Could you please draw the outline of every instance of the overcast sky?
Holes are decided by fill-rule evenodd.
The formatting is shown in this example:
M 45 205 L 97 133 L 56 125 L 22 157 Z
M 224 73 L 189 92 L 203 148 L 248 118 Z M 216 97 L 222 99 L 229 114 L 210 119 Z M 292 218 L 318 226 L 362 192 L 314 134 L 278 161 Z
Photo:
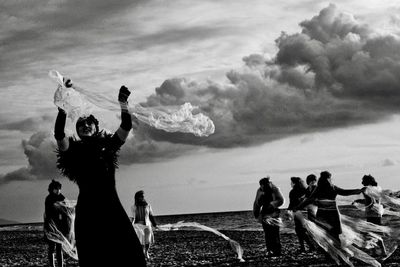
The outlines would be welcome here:
M 215 122 L 216 133 L 205 139 L 185 134 L 166 133 L 142 125 L 135 137 L 131 136 L 121 151 L 120 160 L 121 166 L 117 173 L 117 187 L 123 203 L 128 211 L 136 191 L 143 189 L 156 214 L 170 214 L 251 209 L 259 178 L 269 174 L 287 197 L 291 177 L 328 170 L 334 174 L 336 184 L 343 187 L 359 187 L 362 174 L 374 174 L 383 187 L 394 188 L 399 167 L 400 127 L 398 115 L 400 108 L 400 5 L 393 1 L 255 1 L 200 1 L 196 0 L 98 1 L 28 1 L 0 1 L 0 201 L 0 218 L 25 222 L 41 220 L 46 189 L 51 178 L 58 178 L 63 184 L 63 193 L 67 198 L 76 199 L 77 185 L 60 176 L 55 166 L 53 127 L 57 111 L 52 98 L 57 85 L 48 78 L 48 71 L 54 69 L 71 78 L 76 83 L 94 93 L 116 98 L 120 86 L 124 84 L 134 91 L 129 102 L 156 107 L 192 103 Z M 118 114 L 105 110 L 97 110 L 96 116 L 100 118 L 101 126 L 112 131 L 118 127 Z

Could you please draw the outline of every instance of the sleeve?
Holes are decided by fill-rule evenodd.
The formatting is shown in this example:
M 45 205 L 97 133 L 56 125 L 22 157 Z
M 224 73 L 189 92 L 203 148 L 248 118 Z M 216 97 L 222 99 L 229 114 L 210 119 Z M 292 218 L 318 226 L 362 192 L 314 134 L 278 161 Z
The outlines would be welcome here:
M 54 135 L 57 142 L 57 144 L 59 148 L 59 150 L 64 151 L 68 150 L 69 144 L 69 140 L 65 135 L 64 131 L 66 120 L 67 115 L 66 115 L 65 111 L 59 108 L 59 111 L 56 120 L 54 130 Z
M 345 196 L 361 194 L 362 192 L 362 190 L 360 189 L 343 189 L 336 186 L 334 186 L 334 188 L 337 194 L 340 195 Z
M 124 141 L 123 139 L 122 141 L 116 131 L 113 136 L 112 136 L 109 144 L 108 145 L 108 149 L 109 149 L 114 152 L 117 152 L 121 147 L 124 143 Z
M 136 222 L 135 221 L 136 209 L 136 205 L 132 205 L 131 207 L 132 217 L 132 223 Z
M 279 188 L 275 186 L 274 187 L 274 200 L 270 203 L 274 208 L 278 208 L 284 204 L 284 198 Z
M 132 118 L 128 108 L 128 102 L 120 102 L 121 110 L 121 122 L 120 126 L 116 132 L 117 135 L 119 136 L 120 140 L 125 141 L 127 138 L 131 129 L 132 129 Z
M 253 214 L 256 219 L 259 217 L 260 211 L 262 204 L 261 206 L 261 201 L 263 193 L 260 188 L 257 191 L 255 199 L 253 205 Z

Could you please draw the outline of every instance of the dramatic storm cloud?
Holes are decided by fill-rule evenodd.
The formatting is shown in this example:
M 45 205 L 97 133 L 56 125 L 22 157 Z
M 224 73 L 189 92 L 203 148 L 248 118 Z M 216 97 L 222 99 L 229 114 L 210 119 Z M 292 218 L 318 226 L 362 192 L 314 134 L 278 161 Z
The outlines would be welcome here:
M 230 71 L 227 75 L 228 83 L 220 84 L 209 81 L 201 83 L 178 78 L 165 81 L 147 101 L 144 105 L 152 106 L 165 105 L 179 105 L 189 101 L 214 120 L 216 127 L 216 133 L 208 138 L 200 139 L 180 134 L 171 134 L 149 131 L 153 139 L 174 142 L 205 145 L 213 147 L 232 147 L 240 145 L 250 145 L 295 134 L 373 122 L 383 119 L 398 111 L 400 97 L 400 38 L 395 35 L 382 35 L 365 25 L 358 22 L 352 15 L 340 13 L 334 5 L 330 5 L 310 20 L 301 22 L 302 33 L 290 34 L 284 33 L 275 41 L 279 50 L 273 59 L 265 59 L 260 55 L 251 55 L 243 59 L 246 66 L 239 70 Z
M 134 138 L 129 139 L 121 152 L 121 163 L 148 162 L 174 157 L 193 150 L 200 146 L 229 148 L 233 147 L 254 145 L 301 133 L 313 132 L 379 121 L 399 111 L 400 103 L 400 38 L 394 34 L 382 34 L 367 25 L 360 23 L 354 16 L 340 12 L 334 5 L 329 5 L 313 18 L 300 23 L 301 32 L 290 34 L 284 32 L 276 39 L 277 53 L 273 58 L 266 58 L 262 55 L 253 54 L 243 58 L 244 67 L 230 71 L 226 75 L 226 82 L 204 81 L 194 81 L 184 77 L 179 77 L 166 80 L 141 105 L 146 106 L 160 106 L 180 105 L 188 101 L 198 107 L 200 111 L 209 116 L 215 123 L 216 133 L 206 138 L 200 138 L 187 134 L 162 132 L 142 125 Z M 54 143 L 49 136 L 34 134 L 30 140 L 22 143 L 30 166 L 2 176 L 3 181 L 15 179 L 36 179 L 53 174 L 55 162 Z M 152 36 L 148 36 L 142 43 L 149 43 Z M 19 126 L 8 124 L 3 127 L 19 128 Z M 170 42 L 170 38 L 163 38 L 164 42 Z M 210 28 L 205 31 L 210 35 Z

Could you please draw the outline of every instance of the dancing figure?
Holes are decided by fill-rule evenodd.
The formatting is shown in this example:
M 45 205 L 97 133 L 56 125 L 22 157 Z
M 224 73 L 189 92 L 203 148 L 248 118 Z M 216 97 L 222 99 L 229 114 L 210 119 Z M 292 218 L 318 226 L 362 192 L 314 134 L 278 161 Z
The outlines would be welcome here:
M 363 194 L 364 198 L 355 200 L 353 203 L 360 203 L 365 205 L 365 215 L 367 222 L 369 222 L 378 225 L 382 225 L 383 206 L 382 206 L 380 198 L 369 195 L 364 191 Z M 381 191 L 381 189 L 373 176 L 369 175 L 364 175 L 362 179 L 362 185 L 366 187 L 372 187 L 377 191 Z M 386 248 L 381 238 L 378 242 L 379 249 L 377 249 L 376 254 L 379 256 L 386 256 L 387 252 L 386 253 Z
M 336 241 L 340 244 L 340 240 L 339 236 L 342 232 L 341 222 L 340 219 L 340 215 L 336 201 L 337 195 L 347 196 L 361 194 L 363 189 L 343 189 L 333 184 L 331 180 L 332 175 L 328 171 L 324 171 L 320 173 L 320 177 L 318 180 L 317 186 L 311 195 L 299 204 L 293 211 L 302 209 L 311 203 L 316 203 L 318 209 L 317 209 L 315 221 L 319 226 L 326 230 L 327 233 Z
M 265 235 L 265 239 L 267 251 L 267 256 L 277 257 L 276 256 L 281 256 L 280 227 L 278 221 L 280 213 L 279 207 L 283 205 L 284 199 L 280 189 L 276 186 L 270 181 L 270 177 L 264 177 L 259 182 L 260 187 L 257 191 L 256 198 L 253 205 L 253 213 L 255 218 L 261 221 Z
M 79 192 L 76 208 L 75 230 L 76 244 L 80 266 L 145 266 L 146 262 L 141 245 L 132 226 L 129 218 L 121 203 L 117 193 L 115 182 L 115 171 L 118 166 L 118 151 L 127 138 L 132 126 L 131 114 L 128 110 L 128 99 L 130 92 L 127 87 L 122 86 L 119 91 L 118 100 L 121 107 L 121 125 L 113 135 L 99 130 L 99 122 L 93 115 L 78 118 L 76 125 L 76 130 L 80 140 L 65 136 L 64 129 L 67 115 L 60 107 L 55 124 L 55 136 L 58 145 L 57 156 L 57 166 L 65 176 L 78 184 Z M 65 87 L 73 87 L 71 82 L 68 78 L 65 83 Z

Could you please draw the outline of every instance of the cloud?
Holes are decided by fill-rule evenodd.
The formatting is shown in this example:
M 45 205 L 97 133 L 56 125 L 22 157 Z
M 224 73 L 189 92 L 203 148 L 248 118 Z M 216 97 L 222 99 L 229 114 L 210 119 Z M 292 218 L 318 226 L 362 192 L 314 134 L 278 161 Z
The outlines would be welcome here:
M 392 166 L 396 165 L 396 161 L 395 161 L 391 159 L 386 158 L 382 163 L 382 166 L 385 167 Z
M 27 180 L 48 179 L 58 175 L 59 172 L 56 167 L 56 156 L 54 152 L 56 149 L 54 138 L 50 133 L 46 132 L 37 132 L 30 137 L 29 140 L 23 140 L 21 145 L 26 156 L 28 160 L 28 166 L 19 169 L 3 175 L 0 178 L 0 184 L 3 183 L 15 180 Z
M 46 115 L 42 115 L 44 116 L 37 117 L 33 117 L 25 119 L 15 122 L 6 122 L 0 123 L 0 130 L 17 130 L 23 132 L 27 132 L 38 131 L 39 129 L 48 128 L 52 124 L 54 124 L 54 116 Z
M 232 147 L 253 145 L 297 134 L 314 132 L 380 121 L 399 111 L 400 93 L 400 37 L 394 34 L 382 34 L 365 24 L 359 22 L 354 16 L 340 12 L 334 5 L 329 5 L 317 15 L 300 23 L 301 32 L 292 34 L 282 33 L 276 40 L 278 51 L 272 59 L 258 54 L 252 54 L 243 58 L 243 67 L 227 72 L 225 83 L 218 83 L 211 80 L 203 81 L 193 81 L 183 77 L 167 79 L 141 104 L 146 107 L 163 106 L 175 106 L 190 102 L 215 122 L 216 133 L 206 138 L 199 138 L 189 134 L 177 133 L 169 133 L 142 125 L 135 139 L 129 140 L 121 151 L 120 163 L 127 164 L 138 162 L 151 162 L 178 156 L 192 151 L 199 146 L 228 148 Z M 29 160 L 29 168 L 20 173 L 29 179 L 41 171 L 51 173 L 51 158 L 45 156 L 44 151 L 50 152 L 50 142 L 40 138 L 42 144 L 28 146 L 25 142 L 24 150 Z M 143 39 L 145 43 L 160 38 L 166 42 L 173 41 L 167 36 L 149 36 Z M 43 169 L 38 168 L 41 161 L 46 162 Z M 187 35 L 177 30 L 176 36 Z M 36 161 L 31 156 L 35 153 L 39 155 Z M 29 144 L 39 138 L 32 136 Z M 17 129 L 18 125 L 7 125 Z

